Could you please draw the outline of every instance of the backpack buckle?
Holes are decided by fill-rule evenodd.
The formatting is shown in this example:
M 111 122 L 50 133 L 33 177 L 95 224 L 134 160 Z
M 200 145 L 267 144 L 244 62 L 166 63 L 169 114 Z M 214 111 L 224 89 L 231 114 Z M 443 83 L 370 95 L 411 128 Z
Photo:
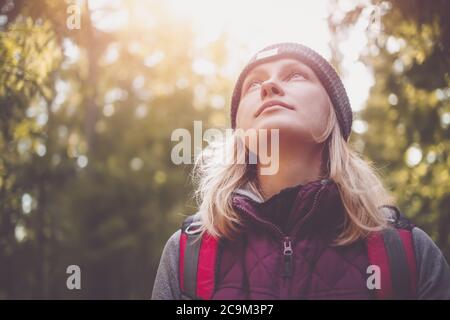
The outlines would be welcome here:
M 380 209 L 383 213 L 385 216 L 385 218 L 389 223 L 394 224 L 398 221 L 398 214 L 396 210 L 389 206 L 381 206 Z
M 200 233 L 200 232 L 199 228 L 195 228 L 202 225 L 202 223 L 198 221 L 194 222 L 193 222 L 187 226 L 184 232 L 189 235 L 192 235 Z M 194 230 L 191 230 L 192 229 Z

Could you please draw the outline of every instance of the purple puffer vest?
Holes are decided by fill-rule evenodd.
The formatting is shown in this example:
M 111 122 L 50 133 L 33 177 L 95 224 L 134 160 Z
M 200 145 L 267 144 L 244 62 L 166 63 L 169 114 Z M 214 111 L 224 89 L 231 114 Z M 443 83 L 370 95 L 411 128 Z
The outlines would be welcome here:
M 222 241 L 217 262 L 216 279 L 216 289 L 211 299 L 373 299 L 376 295 L 368 289 L 366 283 L 368 275 L 366 271 L 369 264 L 365 242 L 361 240 L 350 245 L 337 247 L 331 245 L 332 241 L 342 229 L 345 220 L 342 202 L 335 182 L 329 179 L 323 179 L 284 189 L 266 201 L 259 201 L 250 196 L 238 192 L 234 194 L 233 205 L 245 220 L 245 231 L 238 239 Z

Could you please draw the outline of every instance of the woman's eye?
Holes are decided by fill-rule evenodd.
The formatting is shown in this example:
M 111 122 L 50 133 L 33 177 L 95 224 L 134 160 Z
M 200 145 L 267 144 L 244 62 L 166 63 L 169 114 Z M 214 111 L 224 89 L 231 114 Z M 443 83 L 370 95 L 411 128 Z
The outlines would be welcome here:
M 295 79 L 306 79 L 303 75 L 303 74 L 299 72 L 295 72 L 291 74 L 290 74 L 288 78 L 288 80 Z
M 253 87 L 257 87 L 255 86 L 260 84 L 260 82 L 258 81 L 254 81 L 252 82 L 247 86 L 247 90 L 249 90 L 253 88 Z

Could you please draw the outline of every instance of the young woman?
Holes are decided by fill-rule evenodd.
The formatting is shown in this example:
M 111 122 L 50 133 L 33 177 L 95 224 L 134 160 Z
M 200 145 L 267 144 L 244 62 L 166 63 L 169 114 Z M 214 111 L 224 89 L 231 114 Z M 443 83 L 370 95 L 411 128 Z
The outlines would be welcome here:
M 244 136 L 236 134 L 221 146 L 213 146 L 206 150 L 194 169 L 198 183 L 199 209 L 193 224 L 189 221 L 169 239 L 163 251 L 151 299 L 370 299 L 375 298 L 450 299 L 450 269 L 442 254 L 427 234 L 400 216 L 392 198 L 384 187 L 375 170 L 356 153 L 348 142 L 351 131 L 352 113 L 344 86 L 332 66 L 316 52 L 305 46 L 294 43 L 278 43 L 262 49 L 249 61 L 238 79 L 232 96 L 231 115 L 232 128 L 245 130 L 278 129 L 278 139 L 268 138 L 268 146 L 278 152 L 276 172 L 265 175 L 260 150 Z M 220 160 L 225 153 L 247 158 L 252 153 L 257 156 L 257 164 L 239 161 L 225 162 Z M 205 243 L 197 251 L 188 249 L 193 242 L 185 241 L 196 232 L 197 241 Z M 236 152 L 242 147 L 246 152 Z M 205 279 L 207 273 L 212 279 Z

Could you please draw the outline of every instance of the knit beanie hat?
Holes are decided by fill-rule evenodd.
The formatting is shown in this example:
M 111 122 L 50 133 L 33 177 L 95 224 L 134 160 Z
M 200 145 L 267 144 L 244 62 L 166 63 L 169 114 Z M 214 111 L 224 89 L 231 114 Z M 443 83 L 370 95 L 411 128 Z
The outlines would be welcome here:
M 282 58 L 293 58 L 298 60 L 310 67 L 315 73 L 326 90 L 332 102 L 341 131 L 345 140 L 348 141 L 351 132 L 352 120 L 352 112 L 349 100 L 345 89 L 339 76 L 331 64 L 326 61 L 320 54 L 308 47 L 301 44 L 293 43 L 278 43 L 266 47 L 255 54 L 247 64 L 241 73 L 234 87 L 231 104 L 231 124 L 233 129 L 235 129 L 236 123 L 236 116 L 240 100 L 242 86 L 245 78 L 252 68 L 262 63 Z

